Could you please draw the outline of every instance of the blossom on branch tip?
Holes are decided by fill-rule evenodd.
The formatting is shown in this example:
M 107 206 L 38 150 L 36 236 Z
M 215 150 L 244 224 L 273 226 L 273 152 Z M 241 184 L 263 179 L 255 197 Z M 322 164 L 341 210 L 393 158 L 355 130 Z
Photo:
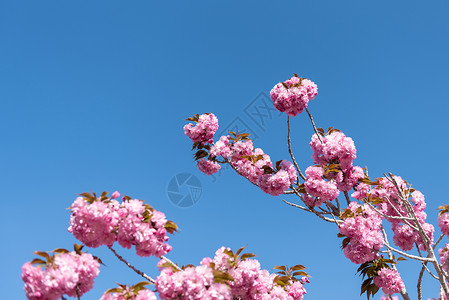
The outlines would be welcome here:
M 186 119 L 191 120 L 196 122 L 195 126 L 191 123 L 184 125 L 184 132 L 194 143 L 198 142 L 207 143 L 213 143 L 213 137 L 215 133 L 218 129 L 218 120 L 214 114 L 210 113 L 206 113 L 199 116 L 197 115 L 191 118 Z
M 287 113 L 287 115 L 291 116 L 295 116 L 299 113 L 306 109 L 309 101 L 314 99 L 317 94 L 317 88 L 316 84 L 309 80 L 304 78 L 298 78 L 296 75 L 287 81 L 276 84 L 270 92 L 270 95 L 274 105 L 277 110 Z

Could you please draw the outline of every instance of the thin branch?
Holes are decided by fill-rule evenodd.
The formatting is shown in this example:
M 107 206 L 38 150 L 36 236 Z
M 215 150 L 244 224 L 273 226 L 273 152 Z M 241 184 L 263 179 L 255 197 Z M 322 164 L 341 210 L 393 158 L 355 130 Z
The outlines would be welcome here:
M 344 193 L 347 203 L 348 207 L 350 203 L 351 203 L 349 195 L 347 191 L 344 192 Z
M 341 212 L 341 208 L 339 203 L 338 198 L 334 199 L 336 200 L 337 206 L 338 211 Z
M 80 296 L 79 288 L 79 284 L 77 284 L 75 288 L 76 292 L 77 299 L 80 300 L 81 299 Z
M 179 267 L 179 266 L 169 259 L 164 256 L 162 256 L 159 258 L 163 259 L 172 265 L 179 271 L 183 270 Z
M 404 217 L 394 216 L 390 216 L 385 214 L 380 211 L 373 205 L 369 202 L 365 201 L 362 201 L 367 204 L 374 210 L 379 214 L 385 218 L 393 219 L 406 220 L 413 220 L 412 218 Z
M 332 210 L 326 201 L 325 204 L 328 208 L 336 225 L 338 226 L 338 223 L 333 213 L 332 214 Z
M 308 114 L 308 115 L 310 119 L 314 130 L 317 136 L 321 143 L 323 143 L 323 142 L 319 133 L 318 132 L 316 127 L 312 116 L 307 108 L 305 109 Z
M 313 213 L 325 221 L 332 223 L 334 223 L 334 220 L 331 219 L 323 216 L 315 210 L 313 209 L 307 209 L 303 207 L 300 205 L 289 202 L 285 200 L 281 200 L 285 203 L 294 207 L 302 209 Z M 342 222 L 341 220 L 337 220 L 337 223 L 341 223 Z
M 118 259 L 124 263 L 135 272 L 150 282 L 150 283 L 155 284 L 155 280 L 150 277 L 141 271 L 137 269 L 129 263 L 121 256 L 110 246 L 107 247 L 114 253 L 114 254 Z
M 283 202 L 294 207 L 299 208 L 308 212 L 313 212 L 307 208 L 304 207 L 300 205 L 286 201 L 287 200 L 282 199 Z
M 442 239 L 442 238 L 446 235 L 442 234 L 440 236 L 433 246 L 433 249 L 435 249 L 437 245 Z
M 422 300 L 422 292 L 421 288 L 422 280 L 425 268 L 425 267 L 424 263 L 419 274 L 417 286 L 418 298 L 418 300 Z
M 389 173 L 391 180 L 390 180 L 395 186 L 400 198 L 404 203 L 409 215 L 415 219 L 414 222 L 418 228 L 418 232 L 425 247 L 428 253 L 428 255 L 438 275 L 438 279 L 446 297 L 449 298 L 449 290 L 445 276 L 446 276 L 446 272 L 443 269 L 441 265 L 438 261 L 435 255 L 434 250 L 431 245 L 430 239 L 418 219 L 410 203 L 407 198 L 406 199 L 401 190 L 398 184 L 392 173 Z
M 413 255 L 407 253 L 400 250 L 394 248 L 389 245 L 385 244 L 386 247 L 390 250 L 397 253 L 402 255 L 411 259 L 414 259 L 420 261 L 429 262 L 433 262 L 433 260 L 429 258 L 426 258 Z
M 437 280 L 438 280 L 438 277 L 432 273 L 430 273 L 432 272 L 428 269 L 427 264 L 426 262 L 422 262 L 423 265 L 425 269 L 431 276 Z M 415 242 L 415 245 L 417 249 L 417 251 L 421 257 L 423 257 L 421 252 L 417 244 Z
M 288 143 L 288 147 L 290 155 L 295 166 L 301 178 L 302 178 L 305 182 L 306 178 L 302 173 L 294 157 L 291 146 L 290 129 L 289 115 L 287 118 L 288 138 L 287 136 Z M 297 184 L 299 183 L 297 178 Z

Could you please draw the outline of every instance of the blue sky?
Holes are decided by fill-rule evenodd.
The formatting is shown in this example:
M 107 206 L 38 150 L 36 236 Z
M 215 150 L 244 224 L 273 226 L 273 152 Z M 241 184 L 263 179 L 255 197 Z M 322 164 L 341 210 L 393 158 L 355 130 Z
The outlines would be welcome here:
M 427 200 L 429 220 L 436 225 L 436 208 L 449 200 L 447 194 L 448 147 L 449 5 L 447 1 L 169 1 L 4 1 L 0 3 L 0 129 L 3 145 L 0 149 L 0 184 L 4 199 L 0 217 L 0 226 L 3 230 L 1 283 L 3 299 L 24 299 L 20 276 L 20 266 L 34 257 L 32 251 L 71 247 L 76 241 L 67 231 L 69 216 L 67 209 L 79 192 L 117 190 L 133 197 L 146 200 L 180 225 L 181 231 L 169 240 L 175 249 L 168 256 L 180 264 L 197 263 L 223 245 L 236 249 L 243 246 L 257 255 L 264 268 L 270 269 L 277 264 L 304 264 L 312 278 L 306 299 L 359 299 L 361 279 L 355 274 L 357 267 L 343 256 L 335 227 L 282 203 L 283 197 L 270 197 L 227 169 L 215 179 L 201 174 L 193 163 L 190 140 L 183 135 L 184 119 L 196 113 L 214 112 L 220 120 L 221 130 L 238 118 L 257 136 L 256 143 L 275 160 L 288 158 L 286 143 L 286 117 L 272 114 L 261 127 L 244 110 L 263 98 L 277 82 L 287 79 L 295 72 L 318 83 L 319 94 L 309 107 L 320 127 L 337 127 L 354 139 L 358 152 L 355 164 L 368 167 L 373 178 L 389 171 L 400 175 L 425 194 Z M 96 299 L 116 282 L 131 284 L 141 280 L 103 248 L 89 250 L 105 262 L 94 288 L 82 299 Z M 199 201 L 188 209 L 172 205 L 167 195 L 168 182 L 179 173 L 192 173 L 201 181 L 202 191 Z M 298 115 L 292 122 L 293 148 L 303 170 L 312 163 L 309 141 L 313 131 L 305 115 Z M 416 297 L 417 263 L 406 262 L 399 265 L 412 299 Z M 115 248 L 146 273 L 156 276 L 155 258 L 139 259 L 131 251 Z M 427 278 L 423 298 L 438 296 L 437 283 Z

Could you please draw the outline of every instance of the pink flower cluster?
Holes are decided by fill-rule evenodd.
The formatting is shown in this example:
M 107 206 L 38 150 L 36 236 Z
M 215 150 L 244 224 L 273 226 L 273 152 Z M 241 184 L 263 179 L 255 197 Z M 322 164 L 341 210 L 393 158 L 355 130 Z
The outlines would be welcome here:
M 388 295 L 391 295 L 395 293 L 400 293 L 405 287 L 400 275 L 396 270 L 388 268 L 383 268 L 378 271 L 378 275 L 374 279 L 374 284 L 380 288 L 381 288 L 384 293 Z
M 304 187 L 307 193 L 303 195 L 304 202 L 310 206 L 319 206 L 325 202 L 335 200 L 341 191 L 345 192 L 349 191 L 358 184 L 359 180 L 364 179 L 364 174 L 363 169 L 357 166 L 353 167 L 353 161 L 356 157 L 356 149 L 353 140 L 337 130 L 333 130 L 325 136 L 319 138 L 315 133 L 312 137 L 310 144 L 313 151 L 313 157 L 314 162 L 318 166 L 311 166 L 307 168 L 305 172 L 307 178 L 304 184 Z
M 210 148 L 210 154 L 216 157 L 220 156 L 226 159 L 234 168 L 238 173 L 246 178 L 251 182 L 257 185 L 265 192 L 271 195 L 276 196 L 283 193 L 292 184 L 296 181 L 297 177 L 296 171 L 292 163 L 284 160 L 280 164 L 280 170 L 272 174 L 264 174 L 264 166 L 274 167 L 270 157 L 259 148 L 254 148 L 252 140 L 238 141 L 234 143 L 229 143 L 229 136 L 223 136 Z
M 446 244 L 444 248 L 440 249 L 439 248 L 440 263 L 442 264 L 443 268 L 446 272 L 449 271 L 449 244 Z
M 232 299 L 230 290 L 226 284 L 219 283 L 215 283 L 213 271 L 209 266 L 200 266 L 196 267 L 189 267 L 182 271 L 175 272 L 170 268 L 164 268 L 156 279 L 156 291 L 158 292 L 161 299 L 187 299 L 191 300 L 198 299 Z
M 331 163 L 339 164 L 339 167 L 344 171 L 352 169 L 352 165 L 353 161 L 356 157 L 356 149 L 353 141 L 350 137 L 346 137 L 342 132 L 338 131 L 333 131 L 333 132 L 321 138 L 321 142 L 316 134 L 313 135 L 311 140 L 310 145 L 313 151 L 313 155 L 312 157 L 315 164 L 324 165 Z
M 442 233 L 449 237 L 449 213 L 442 213 L 438 218 L 438 225 Z
M 326 201 L 330 201 L 336 198 L 340 193 L 334 180 L 327 181 L 323 178 L 324 174 L 324 169 L 321 167 L 317 167 L 311 166 L 306 169 L 305 173 L 307 178 L 304 184 L 306 192 L 315 198 L 314 202 L 308 205 L 315 206 L 319 206 Z
M 317 85 L 311 81 L 307 79 L 301 78 L 295 76 L 290 79 L 285 81 L 286 82 L 276 84 L 270 92 L 271 98 L 276 109 L 282 112 L 286 112 L 290 116 L 295 116 L 299 113 L 306 109 L 309 101 L 314 99 L 317 94 Z
M 366 185 L 361 183 L 357 188 L 357 192 L 353 196 L 358 199 L 367 197 L 383 199 L 382 203 L 377 205 L 380 211 L 387 216 L 399 217 L 410 217 L 402 201 L 394 184 L 386 178 L 381 178 L 378 185 L 371 189 Z M 392 229 L 394 233 L 393 242 L 404 251 L 408 251 L 412 249 L 415 243 L 419 245 L 419 248 L 423 251 L 427 250 L 418 232 L 412 228 L 402 220 L 398 219 L 386 218 L 392 225 Z M 410 193 L 411 202 L 413 210 L 431 243 L 433 242 L 434 225 L 425 222 L 427 215 L 424 211 L 426 205 L 424 195 L 420 192 L 416 190 Z M 406 183 L 400 176 L 394 176 L 395 179 L 403 195 L 405 195 L 408 188 Z
M 260 188 L 265 192 L 273 196 L 276 196 L 281 194 L 288 189 L 290 185 L 291 185 L 295 182 L 297 178 L 297 174 L 295 169 L 292 163 L 286 160 L 282 160 L 280 166 L 280 170 L 273 174 L 267 174 L 259 175 L 257 183 Z
M 254 149 L 252 140 L 246 140 L 244 141 L 239 141 L 234 144 L 231 144 L 230 147 L 231 153 L 228 159 L 230 163 L 236 170 L 239 174 L 246 178 L 251 182 L 257 184 L 258 179 L 264 172 L 262 168 L 265 165 L 272 167 L 272 163 L 269 156 L 263 152 L 263 150 L 259 148 Z M 249 157 L 256 157 L 258 156 L 261 158 L 255 162 L 247 158 Z
M 116 240 L 122 247 L 129 248 L 134 245 L 139 256 L 148 256 L 153 255 L 159 257 L 166 254 L 171 250 L 171 246 L 166 243 L 168 239 L 167 232 L 167 226 L 174 223 L 166 220 L 164 213 L 153 209 L 150 205 L 144 204 L 142 200 L 124 198 L 122 203 L 110 198 L 104 197 L 98 198 L 86 196 L 77 198 L 72 205 L 72 212 L 68 231 L 73 233 L 73 235 L 87 246 L 96 248 L 102 245 L 111 246 Z M 118 198 L 120 194 L 117 192 L 112 195 Z
M 123 291 L 118 292 L 104 293 L 100 299 L 101 300 L 157 300 L 157 298 L 155 294 L 151 291 L 147 289 L 142 289 L 137 292 L 134 291 L 134 289 L 128 287 L 128 288 L 123 290 Z
M 71 207 L 72 213 L 70 219 L 70 225 L 68 229 L 75 237 L 86 245 L 86 246 L 96 248 L 102 245 L 106 245 L 111 246 L 117 239 L 116 229 L 124 213 L 117 200 L 111 199 L 108 201 L 95 201 L 90 203 L 83 197 L 77 197 Z
M 71 297 L 77 297 L 77 290 L 80 296 L 93 288 L 94 280 L 99 273 L 99 264 L 95 258 L 91 255 L 86 253 L 78 254 L 74 252 L 68 252 L 54 255 L 52 263 L 51 261 L 44 270 L 39 266 L 35 266 L 29 262 L 25 263 L 22 268 L 22 280 L 26 283 L 24 287 L 27 299 L 32 300 L 53 300 L 60 299 L 63 295 L 67 295 Z
M 221 166 L 215 159 L 221 157 L 227 162 L 242 176 L 246 178 L 254 184 L 259 186 L 265 192 L 274 196 L 281 194 L 289 188 L 297 179 L 297 174 L 293 165 L 287 161 L 282 161 L 280 168 L 271 173 L 266 174 L 264 167 L 273 167 L 270 157 L 259 148 L 254 149 L 253 142 L 244 135 L 239 135 L 232 133 L 235 137 L 227 136 L 221 136 L 219 140 L 214 144 L 212 139 L 215 132 L 218 127 L 218 122 L 213 114 L 204 114 L 198 117 L 198 123 L 195 127 L 191 124 L 184 126 L 185 134 L 191 138 L 194 143 L 201 142 L 203 146 L 194 145 L 198 150 L 197 155 L 197 165 L 200 171 L 208 175 L 214 174 L 220 170 Z M 201 135 L 197 132 L 208 132 L 207 138 Z M 302 80 L 307 84 L 308 80 Z M 195 120 L 196 117 L 188 119 Z M 210 121 L 202 121 L 205 119 Z M 206 150 L 210 150 L 208 154 Z M 207 160 L 204 156 L 208 156 Z
M 194 142 L 213 143 L 213 137 L 215 133 L 218 129 L 218 120 L 214 114 L 210 113 L 207 113 L 200 115 L 195 126 L 191 123 L 184 125 L 184 133 Z
M 367 205 L 360 205 L 354 201 L 347 207 L 350 211 L 348 216 L 344 218 L 343 222 L 339 226 L 339 233 L 346 236 L 350 239 L 350 243 L 344 247 L 344 255 L 354 263 L 361 264 L 376 259 L 378 255 L 377 253 L 383 245 L 384 240 L 381 232 L 382 220 L 379 214 L 372 209 Z
M 221 166 L 216 162 L 210 160 L 206 160 L 203 158 L 202 158 L 196 162 L 199 170 L 207 175 L 211 175 L 216 173 L 220 170 Z
M 171 268 L 165 268 L 161 271 L 161 275 L 156 278 L 156 290 L 162 299 L 178 299 L 183 300 L 208 299 L 215 300 L 213 299 L 230 300 L 234 299 L 249 300 L 270 300 L 274 299 L 285 300 L 302 300 L 306 292 L 302 284 L 308 280 L 306 278 L 301 281 L 292 281 L 285 289 L 275 283 L 276 274 L 271 274 L 266 270 L 261 270 L 259 262 L 252 259 L 236 260 L 226 252 L 231 249 L 223 247 L 216 251 L 214 259 L 207 257 L 202 260 L 200 266 L 194 267 L 188 267 L 181 271 L 175 271 Z M 224 283 L 222 279 L 219 284 L 216 279 L 224 274 L 232 277 L 232 279 Z M 213 274 L 218 274 L 217 277 Z

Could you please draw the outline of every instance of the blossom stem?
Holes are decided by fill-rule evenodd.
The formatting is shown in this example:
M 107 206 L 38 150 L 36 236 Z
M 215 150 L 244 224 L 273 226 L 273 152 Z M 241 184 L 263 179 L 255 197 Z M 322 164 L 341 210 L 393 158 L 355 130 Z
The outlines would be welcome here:
M 183 270 L 179 267 L 179 266 L 169 259 L 164 256 L 159 257 L 162 259 L 163 259 L 169 263 L 173 266 L 179 271 Z
M 289 153 L 296 168 L 301 178 L 302 178 L 305 182 L 306 178 L 302 173 L 297 163 L 293 154 L 291 146 L 290 129 L 290 125 L 289 116 L 287 116 L 287 120 L 288 136 L 287 135 L 288 147 Z M 297 180 L 297 185 L 299 182 L 297 178 Z
M 150 282 L 150 283 L 155 284 L 155 280 L 147 275 L 141 271 L 137 269 L 129 263 L 121 256 L 110 246 L 107 247 L 113 252 L 116 257 L 130 268 L 139 275 L 141 276 Z
M 317 136 L 321 143 L 323 143 L 323 142 L 319 133 L 318 132 L 316 127 L 312 116 L 308 109 L 307 108 L 305 109 L 308 114 L 312 124 L 314 130 Z

